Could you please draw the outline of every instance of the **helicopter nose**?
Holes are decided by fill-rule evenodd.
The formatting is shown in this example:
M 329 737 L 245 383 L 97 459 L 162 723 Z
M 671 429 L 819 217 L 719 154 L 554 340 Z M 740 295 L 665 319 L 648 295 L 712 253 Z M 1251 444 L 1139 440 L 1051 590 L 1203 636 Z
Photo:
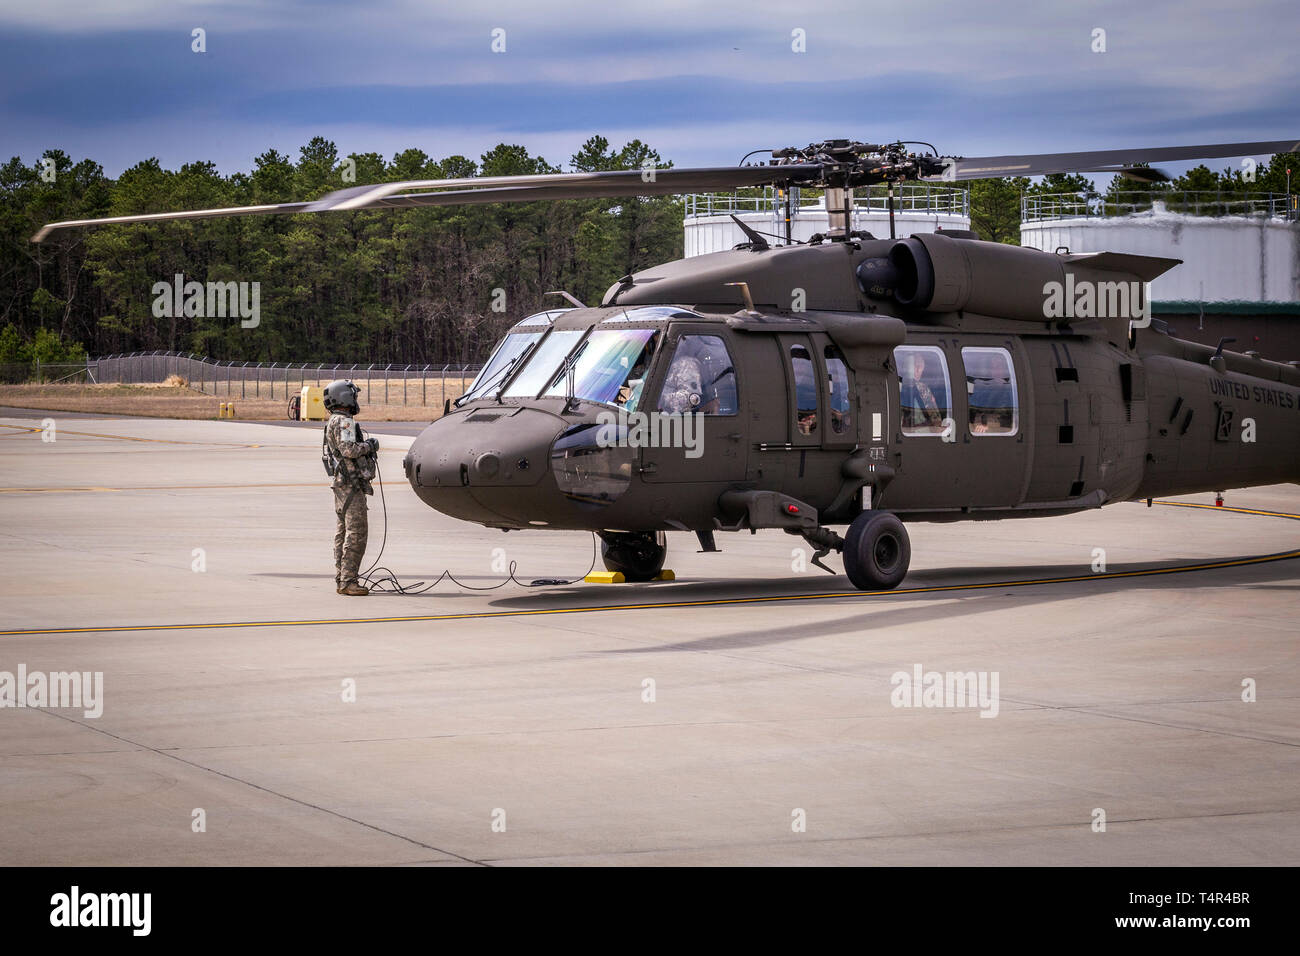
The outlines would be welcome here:
M 499 407 L 474 410 L 451 415 L 430 424 L 413 443 L 404 462 L 408 480 L 417 493 L 440 489 L 529 487 L 537 484 L 548 471 L 548 452 L 555 437 L 566 425 L 561 418 L 543 410 L 514 407 Z

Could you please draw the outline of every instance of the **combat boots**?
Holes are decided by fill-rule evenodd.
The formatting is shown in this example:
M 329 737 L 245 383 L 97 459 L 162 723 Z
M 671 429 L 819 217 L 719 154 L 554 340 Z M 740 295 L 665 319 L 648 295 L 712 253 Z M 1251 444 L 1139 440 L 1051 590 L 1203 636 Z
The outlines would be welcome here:
M 337 590 L 338 593 L 349 596 L 364 596 L 369 594 L 369 588 L 361 585 L 355 581 Z

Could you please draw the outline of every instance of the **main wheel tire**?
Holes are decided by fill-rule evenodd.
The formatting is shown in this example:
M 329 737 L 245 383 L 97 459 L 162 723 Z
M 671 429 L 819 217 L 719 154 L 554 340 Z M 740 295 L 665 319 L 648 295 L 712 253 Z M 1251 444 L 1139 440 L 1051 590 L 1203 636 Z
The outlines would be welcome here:
M 602 560 L 607 571 L 622 572 L 627 581 L 652 581 L 662 569 L 666 558 L 666 535 L 662 532 L 600 532 Z
M 893 589 L 904 579 L 910 563 L 910 540 L 903 524 L 894 514 L 884 511 L 865 511 L 855 518 L 847 530 L 843 552 L 844 567 L 851 583 L 857 588 L 863 590 Z

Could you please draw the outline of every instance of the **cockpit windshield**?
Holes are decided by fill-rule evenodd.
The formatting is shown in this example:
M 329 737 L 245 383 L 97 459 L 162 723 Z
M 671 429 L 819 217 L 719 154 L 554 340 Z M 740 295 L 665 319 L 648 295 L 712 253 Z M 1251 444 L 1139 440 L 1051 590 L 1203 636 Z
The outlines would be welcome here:
M 464 395 L 457 401 L 457 405 L 490 395 L 506 381 L 520 359 L 531 346 L 541 338 L 542 331 L 535 332 L 513 332 L 504 338 Z
M 549 383 L 564 359 L 584 334 L 583 330 L 554 330 L 533 352 L 522 372 L 517 375 L 503 394 L 507 397 L 524 398 L 533 398 Z
M 648 328 L 630 329 L 604 330 L 598 329 L 581 346 L 573 362 L 573 397 L 581 399 L 620 406 L 628 411 L 635 411 L 641 399 L 649 368 L 660 338 L 658 330 Z M 544 395 L 552 397 L 566 397 L 569 393 L 568 377 L 562 365 Z

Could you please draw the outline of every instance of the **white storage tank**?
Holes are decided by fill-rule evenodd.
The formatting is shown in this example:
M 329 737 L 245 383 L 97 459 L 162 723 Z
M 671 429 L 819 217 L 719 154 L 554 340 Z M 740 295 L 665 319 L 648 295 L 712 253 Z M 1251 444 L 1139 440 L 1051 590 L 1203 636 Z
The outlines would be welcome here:
M 1152 282 L 1153 303 L 1300 303 L 1300 224 L 1284 218 L 1284 205 L 1267 198 L 1246 201 L 1193 203 L 1177 193 L 1165 201 L 1157 200 L 1149 210 L 1113 216 L 1104 204 L 1092 203 L 1087 216 L 1068 215 L 1088 206 L 1071 195 L 1054 204 L 1051 197 L 1027 197 L 1021 229 L 1021 245 L 1050 251 L 1067 246 L 1071 252 L 1113 251 L 1181 259 L 1184 263 Z M 1226 215 L 1197 215 L 1169 210 L 1203 207 L 1207 212 L 1226 211 Z
M 1238 351 L 1255 350 L 1267 358 L 1283 361 L 1300 360 L 1300 223 L 1286 196 L 1271 194 L 1240 196 L 1210 193 L 1165 193 L 1141 206 L 1117 206 L 1071 194 L 1026 196 L 1022 206 L 1021 245 L 1051 251 L 1065 246 L 1072 252 L 1113 251 L 1179 259 L 1183 262 L 1151 283 L 1152 313 L 1183 338 L 1215 346 L 1222 337 L 1236 340 L 1229 347 Z

